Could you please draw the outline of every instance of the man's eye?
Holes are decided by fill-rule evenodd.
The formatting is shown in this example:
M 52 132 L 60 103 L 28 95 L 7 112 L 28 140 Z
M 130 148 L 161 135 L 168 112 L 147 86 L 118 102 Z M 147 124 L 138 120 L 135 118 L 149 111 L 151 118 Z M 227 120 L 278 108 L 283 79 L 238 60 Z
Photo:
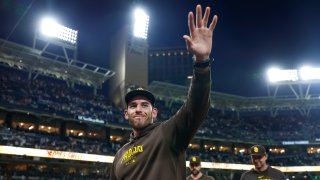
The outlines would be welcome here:
M 130 107 L 131 109 L 137 107 L 134 105 L 129 105 L 129 109 Z

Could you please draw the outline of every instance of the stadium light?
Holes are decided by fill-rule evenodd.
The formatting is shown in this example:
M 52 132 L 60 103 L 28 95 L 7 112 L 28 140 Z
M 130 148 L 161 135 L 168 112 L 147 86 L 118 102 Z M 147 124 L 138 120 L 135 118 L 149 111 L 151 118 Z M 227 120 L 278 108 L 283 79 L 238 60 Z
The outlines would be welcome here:
M 141 9 L 137 8 L 134 12 L 134 24 L 133 35 L 136 37 L 140 38 L 147 39 L 147 36 L 149 24 L 149 16 Z
M 300 72 L 300 78 L 303 80 L 320 80 L 320 68 L 315 68 L 304 66 L 306 67 L 302 67 L 299 72 Z
M 75 45 L 77 41 L 77 35 L 78 31 L 77 31 L 61 25 L 59 24 L 54 20 L 50 18 L 45 18 L 41 21 L 40 28 L 40 32 L 44 35 L 51 37 L 56 38 L 63 41 L 64 42 L 69 43 L 73 45 Z
M 276 68 L 272 68 L 267 71 L 268 80 L 271 82 L 288 81 L 297 81 L 298 79 L 298 71 L 296 69 L 282 70 Z

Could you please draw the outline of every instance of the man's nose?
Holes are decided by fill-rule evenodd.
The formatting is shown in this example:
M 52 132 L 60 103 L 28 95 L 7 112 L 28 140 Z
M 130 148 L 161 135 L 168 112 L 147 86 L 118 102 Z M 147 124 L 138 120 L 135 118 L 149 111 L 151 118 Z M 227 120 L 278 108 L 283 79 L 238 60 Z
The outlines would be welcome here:
M 136 111 L 141 112 L 142 110 L 142 106 L 141 105 L 137 105 L 136 110 Z

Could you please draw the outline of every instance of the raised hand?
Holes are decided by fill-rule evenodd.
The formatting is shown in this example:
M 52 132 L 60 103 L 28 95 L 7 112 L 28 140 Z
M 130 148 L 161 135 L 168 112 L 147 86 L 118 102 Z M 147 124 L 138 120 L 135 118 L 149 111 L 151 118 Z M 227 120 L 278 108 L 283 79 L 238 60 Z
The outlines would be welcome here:
M 208 59 L 211 52 L 212 46 L 212 37 L 213 31 L 216 25 L 218 18 L 215 14 L 208 28 L 208 21 L 210 13 L 210 7 L 206 7 L 204 16 L 202 19 L 202 9 L 201 5 L 197 5 L 196 10 L 196 24 L 194 21 L 194 16 L 193 12 L 189 12 L 188 17 L 188 24 L 190 33 L 189 37 L 188 35 L 184 35 L 183 38 L 185 39 L 187 48 L 190 52 L 194 54 L 196 58 L 196 61 L 200 61 Z

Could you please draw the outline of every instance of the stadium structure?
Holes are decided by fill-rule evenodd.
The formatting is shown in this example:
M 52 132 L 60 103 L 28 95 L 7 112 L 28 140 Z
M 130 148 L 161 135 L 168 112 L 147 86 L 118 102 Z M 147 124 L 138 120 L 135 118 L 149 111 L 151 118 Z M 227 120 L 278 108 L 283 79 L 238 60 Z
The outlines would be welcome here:
M 127 139 L 130 129 L 123 117 L 121 108 L 112 103 L 110 99 L 99 92 L 99 87 L 115 73 L 103 68 L 76 61 L 72 59 L 68 62 L 57 61 L 57 56 L 49 57 L 43 55 L 40 50 L 4 40 L 0 40 L 1 82 L 1 111 L 0 115 L 1 135 L 1 168 L 0 172 L 1 178 L 8 179 L 108 179 L 108 171 L 115 153 Z M 317 120 L 319 113 L 319 98 L 317 94 L 305 94 L 301 96 L 280 96 L 272 95 L 264 97 L 245 97 L 217 92 L 211 92 L 211 107 L 208 117 L 189 146 L 188 155 L 198 154 L 203 160 L 204 172 L 213 176 L 217 179 L 239 179 L 242 172 L 252 168 L 247 150 L 254 144 L 262 144 L 268 148 L 269 158 L 268 163 L 284 171 L 288 179 L 317 179 L 319 175 L 319 168 L 318 163 L 320 148 L 319 124 Z M 158 121 L 163 121 L 175 112 L 183 102 L 187 93 L 187 86 L 157 81 L 152 81 L 148 87 L 157 97 L 160 112 Z M 289 85 L 288 92 L 293 92 Z
M 157 121 L 164 121 L 178 110 L 186 98 L 189 81 L 187 77 L 192 73 L 192 65 L 191 54 L 182 48 L 149 49 L 146 41 L 119 34 L 124 43 L 119 43 L 114 47 L 124 49 L 125 56 L 113 66 L 115 71 L 79 61 L 77 55 L 76 31 L 59 26 L 60 30 L 73 32 L 71 37 L 59 36 L 53 41 L 36 32 L 32 48 L 27 46 L 6 40 L 0 39 L 0 89 L 0 179 L 107 179 L 113 158 L 118 149 L 127 141 L 131 129 L 123 116 L 120 100 L 124 92 L 118 93 L 116 99 L 113 94 L 105 95 L 101 90 L 105 82 L 116 82 L 122 92 L 129 86 L 145 86 L 156 95 L 157 101 L 156 105 L 160 110 Z M 208 116 L 189 146 L 186 156 L 199 155 L 203 161 L 202 167 L 205 173 L 222 180 L 238 180 L 243 172 L 252 168 L 249 152 L 249 148 L 256 143 L 266 146 L 269 155 L 268 163 L 284 172 L 287 179 L 319 179 L 320 171 L 319 160 L 320 154 L 319 112 L 320 105 L 319 80 L 310 81 L 288 81 L 268 84 L 269 94 L 264 97 L 246 97 L 211 91 L 211 106 Z M 140 82 L 135 82 L 132 76 L 135 72 L 131 64 L 141 63 L 143 68 L 139 73 L 139 77 L 147 76 Z M 122 51 L 118 50 L 112 57 L 120 57 Z M 123 72 L 120 67 L 121 63 L 127 64 Z M 50 51 L 60 49 L 61 54 Z M 133 63 L 141 57 L 143 61 Z M 186 160 L 186 173 L 188 173 L 188 164 Z M 146 68 L 145 59 L 150 63 Z M 165 69 L 170 66 L 174 69 Z

